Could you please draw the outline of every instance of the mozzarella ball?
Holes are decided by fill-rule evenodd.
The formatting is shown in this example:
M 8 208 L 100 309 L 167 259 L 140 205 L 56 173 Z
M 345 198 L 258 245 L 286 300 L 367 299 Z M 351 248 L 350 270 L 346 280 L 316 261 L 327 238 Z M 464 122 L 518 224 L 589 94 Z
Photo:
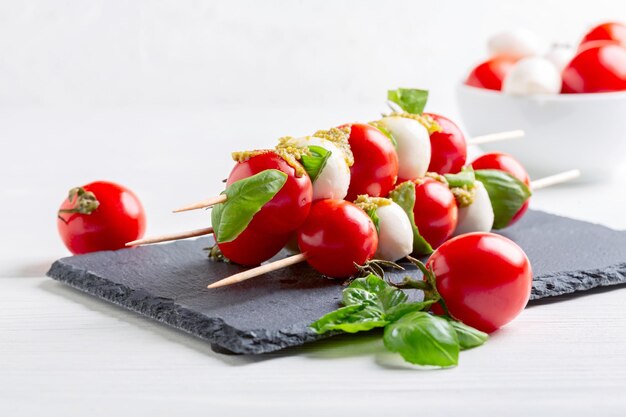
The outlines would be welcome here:
M 468 207 L 459 207 L 458 212 L 458 222 L 454 234 L 456 236 L 463 234 L 475 232 L 487 232 L 492 229 L 495 216 L 489 196 L 484 186 L 480 181 L 475 181 L 475 187 L 474 200 Z
M 546 59 L 541 57 L 529 57 L 521 60 L 514 65 L 503 80 L 503 92 L 514 95 L 553 94 L 558 94 L 561 90 L 562 82 L 560 73 L 554 65 Z
M 313 200 L 326 199 L 337 199 L 341 200 L 346 197 L 350 183 L 350 170 L 343 151 L 332 142 L 326 139 L 314 137 L 302 137 L 293 140 L 294 146 L 319 146 L 331 152 L 326 164 L 313 183 Z
M 575 55 L 575 50 L 571 47 L 567 45 L 554 44 L 545 56 L 545 58 L 549 61 L 556 67 L 559 72 L 563 71 Z
M 398 179 L 411 180 L 423 177 L 426 173 L 431 160 L 431 146 L 429 134 L 427 130 L 422 124 L 415 120 L 403 117 L 393 116 L 381 119 L 384 128 L 388 130 L 397 142 L 397 151 L 399 164 Z
M 393 201 L 391 204 L 377 208 L 376 213 L 379 219 L 379 235 L 378 248 L 374 257 L 380 259 L 390 261 L 396 261 L 405 257 L 412 253 L 413 249 L 413 235 L 411 223 L 405 211 Z
M 497 33 L 490 37 L 488 41 L 488 48 L 491 56 L 497 56 L 502 55 L 514 58 L 521 58 L 542 55 L 548 50 L 548 44 L 535 33 L 527 29 L 518 28 L 516 29 L 508 30 Z

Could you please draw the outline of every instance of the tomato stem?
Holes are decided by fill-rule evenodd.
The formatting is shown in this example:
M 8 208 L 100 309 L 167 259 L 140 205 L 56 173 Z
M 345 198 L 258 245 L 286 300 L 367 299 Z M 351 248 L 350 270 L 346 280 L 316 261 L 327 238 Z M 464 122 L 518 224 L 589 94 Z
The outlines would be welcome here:
M 77 213 L 89 215 L 98 208 L 100 204 L 93 192 L 87 191 L 81 187 L 75 187 L 70 190 L 68 194 L 68 201 L 72 204 L 72 208 L 66 209 L 60 209 L 58 212 L 59 215 L 65 213 Z

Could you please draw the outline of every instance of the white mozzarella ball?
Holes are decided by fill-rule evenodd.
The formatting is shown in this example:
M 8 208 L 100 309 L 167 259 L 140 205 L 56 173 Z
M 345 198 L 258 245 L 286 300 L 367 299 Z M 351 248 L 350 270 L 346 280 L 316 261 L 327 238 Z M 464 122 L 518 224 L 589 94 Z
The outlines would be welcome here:
M 560 73 L 554 65 L 546 59 L 541 57 L 529 57 L 521 60 L 514 65 L 503 80 L 503 92 L 514 95 L 553 94 L 558 94 L 561 90 L 562 81 Z
M 473 203 L 466 207 L 459 207 L 458 212 L 458 222 L 454 234 L 456 236 L 463 234 L 475 232 L 487 232 L 492 229 L 495 216 L 489 196 L 484 186 L 480 181 L 476 181 L 474 198 Z
M 379 207 L 376 211 L 379 221 L 378 248 L 374 257 L 377 259 L 392 261 L 396 261 L 405 257 L 412 253 L 413 249 L 413 236 L 412 227 L 409 219 L 404 210 L 397 203 L 393 202 L 391 204 Z
M 556 44 L 558 45 L 553 45 L 545 56 L 545 58 L 549 61 L 556 67 L 559 72 L 563 71 L 564 69 L 575 56 L 575 50 L 571 47 L 567 45 L 560 45 Z
M 399 165 L 398 177 L 401 179 L 415 179 L 423 177 L 426 173 L 431 160 L 431 150 L 430 137 L 428 131 L 422 124 L 415 120 L 403 117 L 392 116 L 381 119 L 384 128 L 388 130 L 397 142 L 397 150 Z
M 350 170 L 343 151 L 332 142 L 326 139 L 315 137 L 302 137 L 295 139 L 292 143 L 296 146 L 319 146 L 331 152 L 326 164 L 313 183 L 313 200 L 326 199 L 343 199 L 346 197 L 350 183 Z
M 547 51 L 548 47 L 547 43 L 535 33 L 527 29 L 517 28 L 516 29 L 508 30 L 497 33 L 490 37 L 488 41 L 488 48 L 491 56 L 505 55 L 514 58 L 521 58 L 542 55 Z

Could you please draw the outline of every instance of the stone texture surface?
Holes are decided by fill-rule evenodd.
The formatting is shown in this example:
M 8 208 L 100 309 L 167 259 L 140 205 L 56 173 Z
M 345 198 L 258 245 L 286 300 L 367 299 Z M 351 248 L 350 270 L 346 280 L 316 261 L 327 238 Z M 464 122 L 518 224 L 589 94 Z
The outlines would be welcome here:
M 60 259 L 54 263 L 48 273 L 50 277 L 90 294 L 187 332 L 210 342 L 216 351 L 246 354 L 259 354 L 309 342 L 321 338 L 307 329 L 310 323 L 338 306 L 342 287 L 336 282 L 322 278 L 305 265 L 299 265 L 230 287 L 208 290 L 206 285 L 243 269 L 239 266 L 209 261 L 204 249 L 213 243 L 208 237 L 194 240 L 109 252 L 102 252 Z M 518 224 L 502 233 L 516 241 L 527 253 L 533 265 L 534 278 L 531 300 L 583 291 L 597 287 L 626 283 L 626 233 L 600 226 L 531 210 Z

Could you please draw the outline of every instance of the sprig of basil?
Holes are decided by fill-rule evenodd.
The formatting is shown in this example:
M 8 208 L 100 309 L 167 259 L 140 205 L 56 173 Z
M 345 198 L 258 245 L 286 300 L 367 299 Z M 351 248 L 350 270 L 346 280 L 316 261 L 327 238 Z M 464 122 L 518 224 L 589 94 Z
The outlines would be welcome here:
M 411 181 L 406 181 L 395 188 L 388 196 L 403 209 L 407 215 L 410 221 L 412 227 L 414 240 L 413 243 L 413 253 L 420 255 L 427 255 L 433 252 L 433 248 L 421 235 L 418 228 L 415 223 L 414 213 L 415 199 L 415 184 Z
M 475 178 L 483 184 L 488 193 L 494 212 L 494 220 L 493 229 L 499 229 L 507 227 L 513 217 L 530 197 L 532 193 L 528 186 L 523 182 L 506 172 L 499 170 L 474 170 Z
M 420 365 L 433 365 L 442 367 L 453 366 L 457 364 L 460 350 L 459 342 L 456 331 L 448 321 L 444 319 L 425 312 L 418 311 L 407 314 L 385 328 L 383 339 L 384 344 L 388 350 L 399 353 L 407 362 Z
M 399 88 L 395 90 L 388 90 L 387 99 L 399 105 L 405 112 L 413 114 L 422 114 L 428 99 L 428 90 L 415 89 Z
M 255 214 L 279 192 L 287 181 L 287 174 L 279 170 L 269 169 L 247 178 L 235 182 L 225 189 L 223 193 L 227 196 L 227 200 L 213 207 L 211 215 L 212 225 L 218 243 L 230 242 L 242 233 L 252 220 Z
M 376 122 L 371 122 L 370 125 L 376 128 L 380 131 L 392 142 L 393 146 L 397 149 L 398 145 L 397 141 L 390 131 L 384 126 L 382 122 L 378 121 Z
M 487 338 L 486 334 L 446 316 L 440 317 L 426 312 L 436 300 L 431 298 L 420 302 L 410 302 L 407 293 L 389 284 L 376 275 L 371 274 L 367 277 L 355 279 L 343 292 L 342 301 L 344 306 L 322 317 L 310 326 L 312 330 L 320 334 L 330 331 L 340 331 L 352 333 L 384 327 L 383 341 L 388 350 L 399 353 L 406 361 L 416 364 L 446 367 L 456 365 L 460 351 L 483 344 Z
M 316 180 L 326 165 L 328 160 L 332 154 L 332 152 L 320 146 L 312 145 L 307 147 L 311 153 L 311 155 L 302 155 L 300 162 L 309 176 L 312 183 Z

